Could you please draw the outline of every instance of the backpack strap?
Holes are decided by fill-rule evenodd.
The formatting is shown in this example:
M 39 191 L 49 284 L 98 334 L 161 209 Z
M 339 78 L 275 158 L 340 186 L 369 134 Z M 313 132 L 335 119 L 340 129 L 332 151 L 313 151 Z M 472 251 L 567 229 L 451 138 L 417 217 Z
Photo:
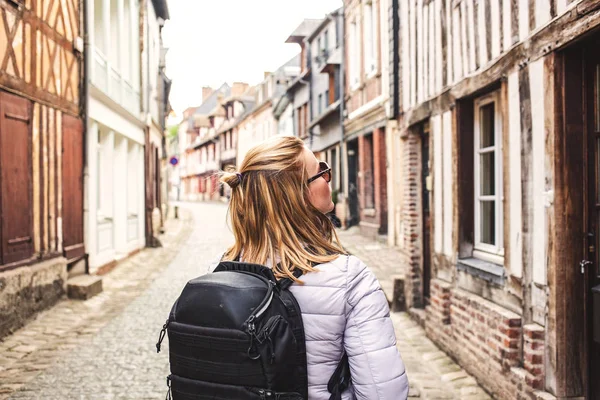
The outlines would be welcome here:
M 329 400 L 342 400 L 342 393 L 350 386 L 351 378 L 348 356 L 346 352 L 344 352 L 342 357 L 328 383 L 327 388 L 331 395 Z
M 283 278 L 278 280 L 278 284 L 280 288 L 285 290 L 289 288 L 294 282 L 292 279 L 288 278 Z M 299 269 L 295 269 L 291 272 L 294 276 L 294 277 L 298 278 L 303 275 L 303 271 Z

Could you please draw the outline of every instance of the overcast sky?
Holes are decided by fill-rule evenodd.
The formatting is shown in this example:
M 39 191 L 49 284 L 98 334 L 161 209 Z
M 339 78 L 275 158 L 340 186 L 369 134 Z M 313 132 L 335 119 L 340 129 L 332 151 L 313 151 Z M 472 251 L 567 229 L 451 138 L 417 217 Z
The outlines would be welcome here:
M 298 44 L 286 44 L 285 40 L 305 18 L 322 18 L 328 13 L 342 6 L 343 0 L 167 0 L 171 19 L 167 21 L 163 30 L 164 46 L 170 49 L 167 54 L 167 74 L 173 81 L 170 100 L 176 115 L 176 120 L 180 120 L 182 112 L 186 107 L 199 105 L 201 101 L 201 86 L 219 87 L 223 82 L 243 81 L 252 85 L 261 82 L 264 72 L 275 70 L 300 51 Z

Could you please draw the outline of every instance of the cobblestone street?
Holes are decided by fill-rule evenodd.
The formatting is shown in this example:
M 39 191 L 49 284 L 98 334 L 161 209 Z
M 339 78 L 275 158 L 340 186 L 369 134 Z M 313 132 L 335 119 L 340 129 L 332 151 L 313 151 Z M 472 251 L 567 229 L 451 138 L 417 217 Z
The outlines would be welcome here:
M 173 302 L 183 287 L 186 281 L 204 272 L 207 265 L 233 239 L 225 223 L 226 206 L 220 203 L 183 204 L 179 220 L 169 219 L 166 234 L 161 236 L 162 248 L 147 249 L 123 262 L 112 272 L 104 276 L 104 292 L 85 302 L 64 300 L 0 343 L 0 399 L 162 399 L 166 393 L 166 376 L 168 372 L 168 344 L 166 340 L 160 354 L 156 355 L 155 346 L 159 331 Z M 424 331 L 405 313 L 393 313 L 393 318 L 398 338 L 398 345 L 406 364 L 411 388 L 410 397 L 425 399 L 490 399 L 475 381 L 425 337 Z M 397 259 L 392 250 L 383 245 L 363 240 L 353 230 L 342 233 L 342 241 L 349 250 L 369 263 L 394 263 Z

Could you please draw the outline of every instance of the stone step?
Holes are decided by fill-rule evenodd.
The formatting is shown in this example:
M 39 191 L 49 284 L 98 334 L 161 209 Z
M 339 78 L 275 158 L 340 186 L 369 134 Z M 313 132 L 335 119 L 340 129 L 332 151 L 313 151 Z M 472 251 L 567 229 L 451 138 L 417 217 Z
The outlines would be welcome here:
M 102 283 L 102 278 L 95 275 L 80 275 L 67 280 L 67 294 L 70 299 L 87 300 L 102 292 L 103 288 Z
M 409 311 L 409 315 L 423 328 L 425 328 L 426 316 L 426 310 L 421 308 L 410 308 Z

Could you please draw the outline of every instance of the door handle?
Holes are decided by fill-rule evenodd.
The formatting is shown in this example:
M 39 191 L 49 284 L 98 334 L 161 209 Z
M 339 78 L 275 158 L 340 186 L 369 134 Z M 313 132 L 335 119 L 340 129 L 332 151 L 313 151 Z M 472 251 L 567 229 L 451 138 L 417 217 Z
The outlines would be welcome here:
M 594 264 L 591 261 L 587 260 L 583 260 L 580 262 L 581 274 L 584 274 L 585 272 L 585 267 L 590 266 L 588 265 Z

